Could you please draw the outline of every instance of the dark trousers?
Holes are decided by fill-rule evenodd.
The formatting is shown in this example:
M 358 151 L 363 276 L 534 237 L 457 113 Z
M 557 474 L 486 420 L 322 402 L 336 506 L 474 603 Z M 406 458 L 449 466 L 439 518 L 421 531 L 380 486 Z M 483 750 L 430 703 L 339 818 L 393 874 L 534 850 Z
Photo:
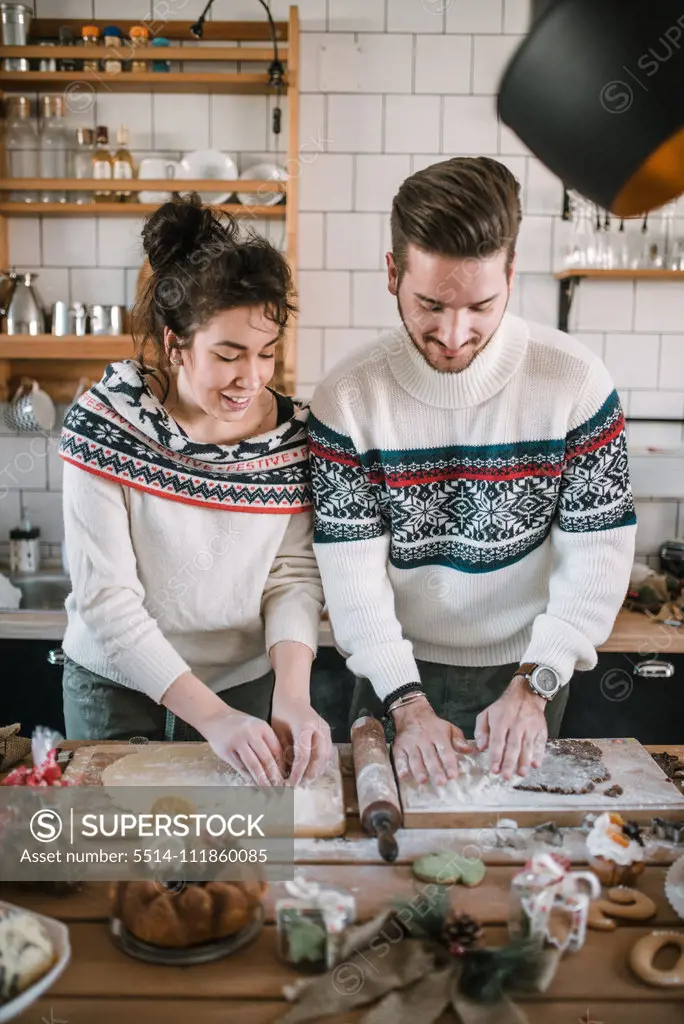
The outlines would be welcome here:
M 128 740 L 142 735 L 151 741 L 198 741 L 204 739 L 196 730 L 145 694 L 109 680 L 86 669 L 66 657 L 63 675 L 63 694 L 66 738 L 70 740 L 92 739 L 107 740 Z M 269 720 L 275 676 L 271 670 L 263 677 L 231 688 L 217 695 L 229 706 L 264 720 Z
M 501 696 L 517 672 L 518 664 L 490 667 L 462 667 L 432 663 L 418 660 L 418 665 L 421 681 L 427 697 L 435 713 L 462 729 L 466 739 L 473 739 L 476 719 L 481 712 Z M 383 714 L 382 704 L 368 679 L 361 678 L 356 681 L 351 707 L 350 726 L 364 710 L 380 718 Z M 546 714 L 549 738 L 558 738 L 568 695 L 568 686 L 564 686 L 553 700 L 547 703 Z M 386 731 L 391 741 L 393 731 L 390 722 Z

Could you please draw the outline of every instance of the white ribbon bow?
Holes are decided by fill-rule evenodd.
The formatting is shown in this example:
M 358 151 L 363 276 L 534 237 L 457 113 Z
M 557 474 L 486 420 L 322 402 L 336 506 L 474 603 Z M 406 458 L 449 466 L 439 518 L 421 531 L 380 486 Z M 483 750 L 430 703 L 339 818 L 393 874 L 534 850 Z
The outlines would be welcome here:
M 291 881 L 285 881 L 285 887 L 288 894 L 295 899 L 308 904 L 321 912 L 329 932 L 341 932 L 346 925 L 349 915 L 349 908 L 345 905 L 340 893 L 336 890 L 329 887 L 322 886 L 314 881 L 308 881 L 300 876 Z
M 601 886 L 596 876 L 590 871 L 569 871 L 550 854 L 542 853 L 534 855 L 525 870 L 525 881 L 539 890 L 533 894 L 522 897 L 522 905 L 529 918 L 532 935 L 539 935 L 563 952 L 567 949 L 573 951 L 580 949 L 584 943 L 587 919 L 590 900 L 600 896 Z M 572 915 L 572 926 L 565 940 L 561 941 L 549 933 L 549 922 L 553 906 L 561 906 Z M 582 887 L 585 883 L 588 887 L 588 892 Z

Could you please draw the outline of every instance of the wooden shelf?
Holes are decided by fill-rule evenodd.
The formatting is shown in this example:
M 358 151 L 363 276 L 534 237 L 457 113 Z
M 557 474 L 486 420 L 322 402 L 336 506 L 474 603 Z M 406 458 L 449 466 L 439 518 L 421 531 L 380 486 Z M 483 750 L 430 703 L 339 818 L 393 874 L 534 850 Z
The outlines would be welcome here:
M 618 280 L 641 279 L 684 280 L 684 271 L 652 268 L 633 269 L 625 268 L 618 269 L 582 268 L 568 268 L 553 274 L 557 280 L 566 280 L 579 277 L 586 278 L 597 278 Z
M 41 216 L 82 217 L 131 217 L 147 215 L 156 211 L 160 204 L 133 202 L 96 202 L 83 204 L 69 203 L 25 203 L 9 202 L 0 202 L 0 215 L 19 217 Z M 283 204 L 268 206 L 255 205 L 247 206 L 240 203 L 214 205 L 212 208 L 223 213 L 229 213 L 238 218 L 273 219 L 285 219 L 287 206 Z
M 120 49 L 120 58 L 124 61 L 133 59 L 185 61 L 211 61 L 267 62 L 273 59 L 273 49 L 269 47 L 201 46 L 188 40 L 188 45 L 178 45 L 161 48 L 151 46 L 132 49 L 128 43 L 124 42 Z M 0 58 L 20 58 L 37 60 L 49 58 L 81 60 L 88 59 L 97 59 L 101 61 L 116 58 L 115 51 L 103 45 L 95 46 L 79 46 L 77 50 L 72 46 L 53 46 L 48 49 L 37 45 L 25 46 L 0 46 Z M 287 46 L 278 45 L 278 58 L 283 63 L 287 62 L 288 51 Z M 123 71 L 120 74 L 136 74 L 135 72 Z M 107 79 L 114 76 L 110 76 L 103 72 Z
M 48 335 L 0 335 L 0 359 L 43 360 L 104 360 L 109 361 L 130 358 L 133 354 L 133 341 L 131 335 L 120 335 L 114 336 L 92 335 L 81 336 L 73 335 L 58 336 Z
M 38 380 L 42 389 L 50 395 L 55 402 L 68 403 L 73 400 L 77 381 L 84 379 L 90 382 L 99 380 L 108 364 L 122 359 L 133 358 L 135 354 L 131 335 L 109 336 L 98 335 L 78 336 L 72 335 L 57 337 L 50 335 L 0 335 L 0 400 L 5 400 L 13 394 L 22 378 L 27 377 Z
M 67 89 L 67 106 L 69 102 L 69 85 L 80 86 L 83 91 L 73 90 L 72 97 L 82 97 L 87 92 L 110 92 L 133 93 L 141 92 L 172 93 L 202 93 L 265 94 L 273 91 L 267 73 L 245 72 L 206 72 L 201 73 L 179 72 L 159 73 L 151 72 L 137 73 L 123 72 L 117 75 L 108 75 L 104 72 L 17 72 L 1 71 L 0 76 L 0 89 L 10 93 L 31 91 Z
M 199 179 L 143 179 L 137 178 L 129 180 L 111 179 L 111 187 L 116 188 L 123 187 L 130 192 L 153 191 L 182 192 L 194 191 L 221 192 L 235 193 L 240 192 L 286 192 L 286 183 L 268 180 L 250 179 L 241 180 Z M 0 191 L 33 191 L 37 190 L 98 191 L 109 187 L 102 179 L 50 178 L 0 178 Z
M 204 23 L 203 41 L 218 41 L 229 40 L 270 42 L 270 29 L 265 15 L 257 20 L 243 21 L 231 21 L 209 20 Z M 60 26 L 70 26 L 76 38 L 80 38 L 81 28 L 85 22 L 83 17 L 78 19 L 60 18 L 39 18 L 32 19 L 30 35 L 32 39 L 58 39 Z M 197 42 L 189 29 L 194 21 L 159 20 L 154 24 L 159 33 L 170 40 L 183 40 L 193 43 Z M 275 31 L 278 42 L 287 41 L 289 37 L 289 23 L 285 21 L 275 21 Z M 116 24 L 126 37 L 129 33 L 132 26 L 141 24 L 140 20 L 128 20 L 116 19 Z M 99 26 L 101 32 L 111 23 L 111 19 L 89 19 L 86 24 Z M 260 8 L 256 6 L 257 16 Z
M 63 72 L 0 72 L 0 93 L 55 91 L 75 99 L 101 92 L 120 93 L 273 94 L 268 74 L 260 69 L 274 58 L 269 22 L 256 5 L 254 21 L 206 21 L 201 44 L 191 34 L 192 21 L 163 20 L 151 25 L 151 35 L 160 34 L 171 41 L 170 47 L 132 48 L 127 41 L 115 55 L 108 47 L 38 47 L 38 40 L 57 40 L 61 26 L 68 26 L 79 39 L 83 18 L 37 18 L 32 21 L 28 47 L 0 46 L 0 60 L 24 58 L 34 61 L 47 58 L 103 61 L 110 58 L 172 61 L 174 69 L 188 61 L 202 61 L 203 72 L 130 72 L 109 74 L 104 70 Z M 34 376 L 56 401 L 71 401 L 78 378 L 99 379 L 106 363 L 133 355 L 131 337 L 28 337 L 0 335 L 0 399 L 6 397 L 22 376 Z M 295 175 L 285 183 L 253 181 L 226 181 L 136 180 L 125 183 L 126 191 L 173 193 L 192 191 L 228 193 L 234 202 L 213 205 L 213 209 L 242 218 L 283 220 L 285 249 L 296 287 L 298 235 L 298 181 Z M 93 192 L 102 188 L 101 182 L 75 180 L 9 179 L 0 179 L 0 267 L 12 264 L 7 217 L 140 217 L 158 210 L 159 203 L 120 202 L 74 203 L 24 203 L 11 200 L 10 195 L 36 191 Z M 288 20 L 275 23 L 279 59 L 288 69 L 282 96 L 287 97 L 289 116 L 286 137 L 288 160 L 296 161 L 299 144 L 299 12 L 297 6 L 289 6 Z M 276 363 L 275 385 L 287 393 L 294 394 L 296 358 L 296 323 L 292 320 Z M 282 192 L 287 200 L 271 206 L 260 205 L 248 206 L 235 201 L 236 192 Z M 125 38 L 139 20 L 116 20 Z M 245 71 L 219 72 L 220 62 L 234 62 Z M 88 19 L 102 31 L 112 19 Z

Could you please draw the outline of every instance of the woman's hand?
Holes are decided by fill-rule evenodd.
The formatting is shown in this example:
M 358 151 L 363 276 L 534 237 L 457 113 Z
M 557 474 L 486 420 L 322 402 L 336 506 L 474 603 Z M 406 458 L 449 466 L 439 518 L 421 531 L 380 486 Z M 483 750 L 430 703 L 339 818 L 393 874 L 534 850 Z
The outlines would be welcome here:
M 215 754 L 247 779 L 260 786 L 285 786 L 285 764 L 282 747 L 274 731 L 265 721 L 224 705 L 224 709 L 203 725 L 202 732 Z
M 277 687 L 274 693 L 271 717 L 272 726 L 284 752 L 285 765 L 289 767 L 289 782 L 293 787 L 303 781 L 311 781 L 321 776 L 326 769 L 332 755 L 333 747 L 329 724 L 315 712 L 306 697 L 279 693 Z

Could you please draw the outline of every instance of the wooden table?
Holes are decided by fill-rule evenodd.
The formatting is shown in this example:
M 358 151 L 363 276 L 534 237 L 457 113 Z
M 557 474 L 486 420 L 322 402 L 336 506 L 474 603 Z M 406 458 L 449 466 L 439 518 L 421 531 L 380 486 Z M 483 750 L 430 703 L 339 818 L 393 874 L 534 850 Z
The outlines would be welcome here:
M 287 1010 L 281 989 L 298 975 L 277 959 L 273 907 L 280 886 L 273 886 L 268 901 L 266 926 L 252 945 L 217 963 L 184 968 L 158 967 L 139 962 L 118 951 L 109 940 L 107 884 L 90 882 L 81 893 L 62 898 L 31 894 L 10 885 L 0 887 L 1 898 L 68 923 L 73 951 L 70 965 L 48 994 L 17 1019 L 22 1023 L 117 1024 L 158 1024 L 263 1024 L 277 1020 Z M 438 848 L 462 849 L 477 842 L 489 867 L 484 882 L 476 889 L 452 888 L 454 907 L 478 917 L 485 925 L 486 942 L 491 945 L 505 943 L 510 879 L 527 855 L 519 850 L 491 847 L 491 837 L 474 830 L 402 830 L 399 834 L 400 859 L 392 866 L 379 859 L 375 841 L 360 835 L 353 778 L 349 773 L 349 748 L 342 748 L 349 822 L 344 840 L 296 840 L 296 861 L 308 878 L 345 886 L 356 895 L 358 917 L 365 920 L 396 897 L 412 898 L 422 885 L 411 876 L 410 863 L 417 854 Z M 684 1019 L 684 988 L 671 992 L 642 985 L 629 971 L 627 955 L 637 938 L 656 928 L 684 929 L 662 894 L 666 867 L 684 851 L 665 842 L 653 851 L 639 887 L 655 899 L 659 912 L 647 928 L 623 923 L 612 934 L 590 931 L 582 951 L 566 955 L 548 992 L 517 999 L 532 1024 L 577 1024 L 588 1020 L 600 1024 L 681 1024 Z M 577 829 L 564 830 L 564 852 L 581 864 L 585 842 Z M 324 1018 L 332 1024 L 351 1024 L 361 1018 L 362 1011 Z M 664 749 L 684 757 L 684 747 L 653 747 L 651 751 Z M 454 1021 L 453 1014 L 439 1021 Z

